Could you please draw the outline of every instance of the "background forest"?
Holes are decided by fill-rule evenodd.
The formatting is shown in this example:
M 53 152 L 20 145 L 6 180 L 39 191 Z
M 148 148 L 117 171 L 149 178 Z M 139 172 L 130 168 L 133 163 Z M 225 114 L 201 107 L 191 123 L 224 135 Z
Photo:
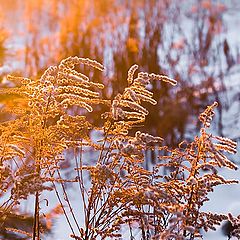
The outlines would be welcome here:
M 164 145 L 174 148 L 183 140 L 190 141 L 196 136 L 201 128 L 201 124 L 197 117 L 206 107 L 216 101 L 219 106 L 215 109 L 216 115 L 211 127 L 214 134 L 227 137 L 239 143 L 240 135 L 240 39 L 237 32 L 240 21 L 240 2 L 236 0 L 142 0 L 135 1 L 119 0 L 50 0 L 18 0 L 6 1 L 0 0 L 0 64 L 1 88 L 15 87 L 17 83 L 6 77 L 8 74 L 32 78 L 40 78 L 46 69 L 52 65 L 58 65 L 61 60 L 71 56 L 94 59 L 106 66 L 103 73 L 96 69 L 81 65 L 76 69 L 97 82 L 106 86 L 101 92 L 102 99 L 114 100 L 116 95 L 123 92 L 127 86 L 128 70 L 133 65 L 138 63 L 140 71 L 168 76 L 179 83 L 174 87 L 162 81 L 154 81 L 151 85 L 151 91 L 158 104 L 146 107 L 152 114 L 148 115 L 142 130 L 152 135 L 162 137 Z M 57 200 L 52 197 L 56 207 L 51 212 L 48 206 L 43 207 L 45 214 L 51 218 L 56 218 L 53 222 L 49 221 L 43 226 L 51 234 L 49 238 L 60 239 L 62 233 L 58 233 L 57 229 L 63 220 L 62 211 L 57 204 Z M 23 221 L 13 214 L 7 222 L 8 226 L 15 228 L 19 226 L 28 232 L 32 227 L 33 222 L 31 209 L 33 199 L 28 199 L 19 211 L 26 213 L 27 218 Z M 99 125 L 99 116 L 108 109 L 106 105 L 96 105 L 93 113 L 86 113 L 92 124 Z M 159 162 L 157 151 L 146 151 L 146 160 L 144 164 L 144 169 L 149 169 Z M 1 108 L 18 104 L 18 99 L 10 95 L 0 95 Z M 72 162 L 70 157 L 61 165 L 64 177 L 71 179 Z M 19 239 L 19 235 L 0 229 L 0 236 L 4 239 Z M 12 114 L 1 111 L 0 115 L 1 123 L 14 118 Z M 89 161 L 94 158 L 94 154 L 90 151 L 85 154 Z M 229 225 L 225 225 L 225 229 L 219 236 L 227 235 Z M 71 183 L 67 183 L 66 188 L 73 194 Z M 227 202 L 230 208 L 238 203 Z M 238 154 L 232 161 L 238 164 Z M 239 172 L 231 177 L 239 178 Z M 227 188 L 222 190 L 223 194 L 227 194 Z M 228 177 L 228 171 L 222 174 Z M 78 112 L 73 107 L 72 112 Z M 67 231 L 65 227 L 62 232 Z

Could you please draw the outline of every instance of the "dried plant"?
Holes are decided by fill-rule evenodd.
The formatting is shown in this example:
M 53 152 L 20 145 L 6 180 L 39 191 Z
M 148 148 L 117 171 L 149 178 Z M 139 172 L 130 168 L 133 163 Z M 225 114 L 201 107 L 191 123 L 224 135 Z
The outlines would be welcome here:
M 61 207 L 71 231 L 71 238 L 80 240 L 101 239 L 120 239 L 124 236 L 131 239 L 196 239 L 202 237 L 202 230 L 214 229 L 224 220 L 229 219 L 234 226 L 238 226 L 240 220 L 232 216 L 201 211 L 204 203 L 209 200 L 208 195 L 217 185 L 238 183 L 237 181 L 224 179 L 218 172 L 219 168 L 237 169 L 236 165 L 225 156 L 222 152 L 236 153 L 236 142 L 223 137 L 215 136 L 208 132 L 217 102 L 206 108 L 199 118 L 202 125 L 200 133 L 191 143 L 181 142 L 176 150 L 162 145 L 163 138 L 139 131 L 149 113 L 145 103 L 156 104 L 149 87 L 152 81 L 160 81 L 176 86 L 176 81 L 166 76 L 152 73 L 140 72 L 135 76 L 138 66 L 134 64 L 128 72 L 127 85 L 123 93 L 119 93 L 111 100 L 102 99 L 98 90 L 104 88 L 102 84 L 90 81 L 89 77 L 77 71 L 76 65 L 82 64 L 101 70 L 105 69 L 101 64 L 93 60 L 76 57 L 69 57 L 56 66 L 48 68 L 40 79 L 33 80 L 27 78 L 8 76 L 9 80 L 14 81 L 17 87 L 1 89 L 1 94 L 11 94 L 18 97 L 14 104 L 5 104 L 5 110 L 12 114 L 12 119 L 1 123 L 0 128 L 1 134 L 0 193 L 4 200 L 1 206 L 1 218 L 7 219 L 12 210 L 31 194 L 35 194 L 35 202 L 33 232 L 29 234 L 33 240 L 40 239 L 42 232 L 40 210 L 41 193 L 45 190 L 54 190 L 60 204 L 52 214 L 46 214 L 47 227 L 51 227 L 51 219 L 61 212 L 58 207 Z M 83 219 L 78 219 L 75 214 L 77 209 L 73 209 L 70 197 L 66 187 L 68 182 L 78 184 L 83 208 Z M 102 123 L 95 127 L 85 116 L 86 111 L 92 112 L 101 103 L 109 110 L 102 114 Z M 145 154 L 146 150 L 159 153 L 159 162 L 149 170 L 144 168 Z M 63 179 L 61 166 L 69 156 L 75 165 L 72 179 Z M 89 149 L 94 152 L 94 160 L 87 159 L 85 154 Z M 101 135 L 100 140 L 90 136 L 90 132 L 97 132 Z M 231 235 L 239 237 L 239 232 L 235 229 Z M 85 180 L 89 175 L 90 183 Z M 24 231 L 11 229 L 20 233 Z M 4 221 L 0 227 L 4 228 Z

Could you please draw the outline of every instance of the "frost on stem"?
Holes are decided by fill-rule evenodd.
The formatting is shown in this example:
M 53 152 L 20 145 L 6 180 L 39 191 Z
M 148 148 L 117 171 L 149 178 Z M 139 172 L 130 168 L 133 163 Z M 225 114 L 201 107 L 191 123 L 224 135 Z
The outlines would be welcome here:
M 137 78 L 133 78 L 135 73 L 139 66 L 135 64 L 129 69 L 128 74 L 127 83 L 128 81 L 128 87 L 124 90 L 123 94 L 118 94 L 113 100 L 110 114 L 114 120 L 118 121 L 119 120 L 136 120 L 136 122 L 143 121 L 145 120 L 145 118 L 149 113 L 147 109 L 140 104 L 143 102 L 148 102 L 154 105 L 158 104 L 153 98 L 153 94 L 147 89 L 147 85 L 152 81 L 158 80 L 166 82 L 176 86 L 177 82 L 176 81 L 166 76 L 154 74 L 154 73 L 149 74 L 145 72 L 138 72 Z

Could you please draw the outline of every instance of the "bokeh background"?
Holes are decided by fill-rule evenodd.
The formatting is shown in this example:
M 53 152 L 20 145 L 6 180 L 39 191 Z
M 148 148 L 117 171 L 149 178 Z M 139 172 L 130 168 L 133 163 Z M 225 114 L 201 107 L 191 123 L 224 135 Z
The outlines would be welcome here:
M 184 139 L 191 140 L 198 131 L 200 127 L 197 116 L 206 106 L 217 100 L 219 104 L 212 131 L 239 142 L 240 138 L 240 39 L 239 35 L 240 15 L 240 0 L 49 0 L 0 0 L 0 70 L 1 88 L 14 84 L 5 79 L 8 73 L 29 77 L 39 77 L 48 66 L 58 64 L 61 59 L 70 56 L 88 57 L 97 60 L 105 65 L 105 70 L 103 74 L 95 71 L 87 72 L 95 82 L 102 82 L 107 86 L 102 94 L 104 98 L 111 99 L 126 86 L 127 71 L 131 65 L 137 63 L 143 71 L 165 74 L 178 81 L 178 85 L 174 88 L 158 82 L 152 84 L 154 98 L 159 101 L 157 106 L 147 106 L 151 113 L 155 113 L 148 116 L 144 131 L 163 137 L 166 144 L 174 147 Z M 228 188 L 219 188 L 212 196 L 213 203 L 206 206 L 210 210 L 221 212 L 233 211 L 235 215 L 240 213 L 240 190 L 238 186 Z M 59 227 L 64 220 L 60 217 L 53 230 L 54 239 L 66 239 L 63 235 L 67 236 L 67 229 Z M 205 239 L 226 239 L 220 229 L 217 233 L 209 233 Z M 157 157 L 153 152 L 146 163 L 146 167 L 157 162 Z M 91 119 L 95 122 L 99 121 L 99 115 L 104 109 L 97 108 Z M 239 179 L 239 172 L 233 173 L 223 172 L 223 175 Z M 1 122 L 10 117 L 0 112 Z M 232 161 L 239 162 L 239 155 Z M 31 208 L 26 206 L 26 213 Z M 86 72 L 90 69 L 82 69 Z

